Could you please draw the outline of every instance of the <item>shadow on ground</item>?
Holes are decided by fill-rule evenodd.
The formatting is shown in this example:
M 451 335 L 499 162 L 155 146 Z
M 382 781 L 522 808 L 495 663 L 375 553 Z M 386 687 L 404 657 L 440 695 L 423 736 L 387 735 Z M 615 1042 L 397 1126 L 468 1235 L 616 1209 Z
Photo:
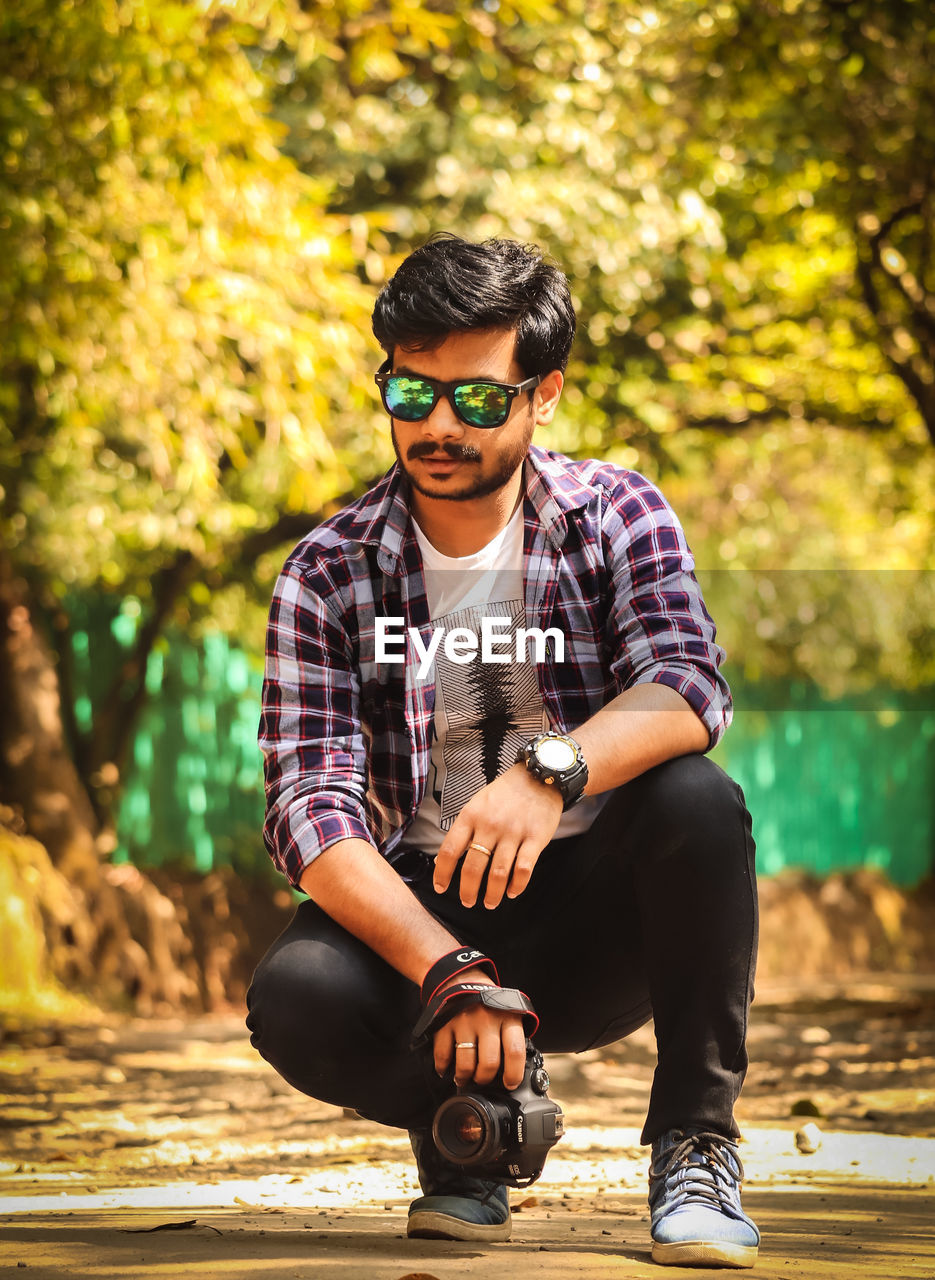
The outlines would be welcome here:
M 651 1028 L 607 1049 L 549 1059 L 554 1094 L 566 1108 L 568 1131 L 537 1186 L 514 1194 L 514 1240 L 483 1248 L 404 1238 L 406 1205 L 418 1188 L 406 1137 L 295 1094 L 251 1051 L 240 1017 L 129 1022 L 66 1030 L 34 1030 L 6 1042 L 0 1062 L 4 1106 L 0 1131 L 0 1266 L 39 1280 L 304 1277 L 320 1280 L 449 1280 L 469 1273 L 474 1280 L 535 1272 L 543 1280 L 576 1275 L 699 1275 L 675 1266 L 662 1273 L 649 1260 L 645 1149 L 638 1144 L 654 1058 Z M 857 1277 L 866 1280 L 935 1276 L 935 982 L 878 976 L 861 983 L 761 990 L 751 1029 L 751 1073 L 738 1111 L 747 1176 L 745 1204 L 764 1231 L 764 1246 L 753 1274 L 764 1277 Z M 817 1150 L 805 1155 L 796 1148 L 795 1131 L 807 1119 L 821 1131 Z

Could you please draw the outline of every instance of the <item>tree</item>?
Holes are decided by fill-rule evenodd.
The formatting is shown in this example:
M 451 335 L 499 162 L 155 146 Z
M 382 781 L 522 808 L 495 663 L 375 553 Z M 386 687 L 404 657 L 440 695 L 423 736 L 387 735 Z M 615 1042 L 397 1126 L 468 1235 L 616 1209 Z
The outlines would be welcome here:
M 924 596 L 893 590 L 869 628 L 852 612 L 853 591 L 822 588 L 818 604 L 796 583 L 788 627 L 761 631 L 777 608 L 755 573 L 791 567 L 914 568 L 932 564 L 931 331 L 932 14 L 912 0 L 729 0 L 712 10 L 679 0 L 632 12 L 600 0 L 553 5 L 513 0 L 466 8 L 447 0 L 362 5 L 358 0 L 212 0 L 197 6 L 161 0 L 11 0 L 0 18 L 0 124 L 5 136 L 0 183 L 0 326 L 0 692 L 11 710 L 0 729 L 0 798 L 90 890 L 113 843 L 112 814 L 152 652 L 170 621 L 248 631 L 253 645 L 283 547 L 392 460 L 376 397 L 363 372 L 377 361 L 368 330 L 372 296 L 399 256 L 434 230 L 514 235 L 546 244 L 571 276 L 582 323 L 554 447 L 606 456 L 661 478 L 684 516 L 702 566 L 741 571 L 725 594 L 751 671 L 835 675 L 849 635 L 848 674 L 931 679 Z M 79 591 L 135 596 L 142 606 L 133 646 L 86 732 L 72 714 L 70 599 Z M 831 629 L 816 650 L 809 609 Z
M 131 665 L 117 675 L 122 692 L 83 749 L 86 778 L 119 759 L 149 648 L 186 588 L 237 557 L 251 557 L 306 528 L 308 515 L 354 484 L 357 470 L 379 466 L 367 440 L 371 406 L 357 383 L 370 300 L 356 280 L 343 227 L 323 213 L 322 184 L 301 177 L 276 148 L 279 131 L 262 109 L 263 86 L 240 48 L 250 34 L 187 6 L 45 5 L 23 2 L 4 15 L 5 129 L 17 151 L 8 155 L 1 214 L 6 243 L 3 297 L 4 350 L 0 369 L 2 501 L 0 519 L 5 557 L 54 619 L 62 671 L 67 671 L 66 593 L 88 583 L 142 597 L 148 612 Z
M 302 176 L 276 148 L 281 132 L 264 108 L 264 85 L 243 51 L 257 34 L 246 19 L 283 20 L 283 10 L 240 5 L 237 24 L 221 6 L 13 1 L 0 17 L 0 118 L 7 142 L 0 196 L 4 257 L 0 286 L 0 680 L 4 709 L 0 749 L 0 800 L 99 905 L 103 901 L 98 859 L 113 847 L 111 809 L 143 685 L 147 656 L 169 617 L 206 599 L 219 580 L 309 527 L 310 516 L 380 465 L 369 428 L 373 410 L 355 378 L 364 350 L 369 298 L 355 275 L 345 225 L 325 213 L 325 184 Z M 137 641 L 88 735 L 78 733 L 69 692 L 69 594 L 88 588 L 138 596 L 145 606 Z
M 935 25 L 930 6 L 909 0 L 799 0 L 794 4 L 739 0 L 718 7 L 716 20 L 704 13 L 694 15 L 693 57 L 683 61 L 668 87 L 677 114 L 692 133 L 717 136 L 725 169 L 723 208 L 736 214 L 730 222 L 746 240 L 803 243 L 821 251 L 822 226 L 831 230 L 849 286 L 849 299 L 837 292 L 854 348 L 875 342 L 887 367 L 905 387 L 935 445 L 935 275 L 933 271 L 933 175 L 935 164 Z M 671 7 L 669 39 L 684 48 L 683 22 L 692 17 L 684 4 Z M 790 222 L 784 238 L 774 234 L 779 217 Z M 776 187 L 777 170 L 784 170 L 789 179 Z
M 474 11 L 432 43 L 398 35 L 385 11 L 336 23 L 340 60 L 279 45 L 268 53 L 277 68 L 277 114 L 290 129 L 283 145 L 306 171 L 335 174 L 331 208 L 353 218 L 365 275 L 378 285 L 395 260 L 434 230 L 513 235 L 546 244 L 570 275 L 581 321 L 560 418 L 549 441 L 573 453 L 597 452 L 663 480 L 683 515 L 701 565 L 732 573 L 718 612 L 728 644 L 750 674 L 807 675 L 837 690 L 855 681 L 931 682 L 935 674 L 925 621 L 932 607 L 934 457 L 928 435 L 926 318 L 932 310 L 930 224 L 914 206 L 921 182 L 935 167 L 931 104 L 935 20 L 923 4 L 735 1 L 715 8 L 671 0 L 637 12 L 592 0 L 531 13 Z M 789 626 L 777 626 L 767 577 L 789 569 Z M 871 576 L 833 582 L 839 570 Z
M 684 425 L 732 431 L 781 417 L 860 429 L 906 428 L 907 411 L 927 421 L 932 306 L 930 222 L 919 202 L 935 156 L 931 104 L 935 26 L 928 6 L 913 1 L 855 0 L 736 1 L 709 9 L 684 0 L 668 0 L 620 19 L 619 7 L 591 0 L 566 7 L 502 6 L 453 21 L 451 5 L 437 2 L 423 10 L 424 22 L 439 24 L 432 40 L 399 30 L 389 9 L 351 17 L 330 8 L 334 49 L 274 47 L 278 114 L 290 129 L 284 145 L 307 171 L 335 174 L 332 208 L 357 217 L 366 272 L 379 283 L 392 253 L 405 251 L 431 231 L 456 226 L 478 234 L 508 231 L 548 243 L 573 277 L 586 326 L 577 348 L 608 419 L 624 414 L 640 448 L 668 458 L 661 436 Z

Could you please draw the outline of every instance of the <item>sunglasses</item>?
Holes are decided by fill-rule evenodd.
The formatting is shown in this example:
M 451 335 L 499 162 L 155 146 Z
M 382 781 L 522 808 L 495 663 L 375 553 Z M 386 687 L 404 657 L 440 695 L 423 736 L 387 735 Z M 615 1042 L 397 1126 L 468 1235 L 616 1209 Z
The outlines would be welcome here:
M 530 378 L 518 384 L 510 384 L 480 379 L 442 381 L 418 375 L 390 373 L 390 362 L 386 361 L 375 376 L 385 409 L 392 417 L 408 422 L 422 421 L 430 415 L 441 397 L 445 397 L 459 420 L 472 427 L 493 428 L 501 426 L 509 415 L 513 399 L 519 394 L 532 390 L 542 382 L 542 375 Z

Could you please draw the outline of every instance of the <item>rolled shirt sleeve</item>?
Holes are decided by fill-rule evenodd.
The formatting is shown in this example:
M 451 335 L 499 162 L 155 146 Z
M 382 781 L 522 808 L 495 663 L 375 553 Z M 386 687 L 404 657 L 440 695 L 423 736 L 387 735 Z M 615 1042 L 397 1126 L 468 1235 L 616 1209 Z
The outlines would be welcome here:
M 709 749 L 715 745 L 732 721 L 732 702 L 729 687 L 719 669 L 725 652 L 716 642 L 716 628 L 707 610 L 694 571 L 694 560 L 677 517 L 659 490 L 645 478 L 631 475 L 632 484 L 616 490 L 605 518 L 605 532 L 613 549 L 612 569 L 615 592 L 613 615 L 616 649 L 611 668 L 618 687 L 624 689 L 639 683 L 660 683 L 675 689 L 690 705 L 709 731 Z
M 316 588 L 311 587 L 305 567 L 288 560 L 276 584 L 269 616 L 259 738 L 264 757 L 267 807 L 263 838 L 275 865 L 296 887 L 305 869 L 330 845 L 353 836 L 373 842 L 366 818 L 366 751 L 359 718 L 359 678 L 354 665 L 353 640 L 344 621 L 339 589 L 321 592 L 322 574 L 316 575 Z

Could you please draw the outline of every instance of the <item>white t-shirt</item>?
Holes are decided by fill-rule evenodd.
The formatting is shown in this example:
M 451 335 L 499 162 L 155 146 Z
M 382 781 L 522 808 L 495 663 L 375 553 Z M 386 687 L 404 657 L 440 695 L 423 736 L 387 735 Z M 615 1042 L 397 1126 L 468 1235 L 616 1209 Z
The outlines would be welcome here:
M 401 843 L 405 848 L 419 848 L 433 855 L 461 809 L 474 794 L 514 764 L 519 748 L 535 735 L 551 727 L 540 693 L 531 645 L 527 645 L 525 661 L 515 661 L 515 631 L 526 626 L 523 574 L 523 521 L 521 504 L 505 528 L 481 550 L 466 557 L 449 557 L 436 550 L 414 519 L 413 524 L 422 555 L 428 607 L 432 628 L 463 628 L 477 636 L 477 651 L 469 663 L 454 663 L 439 644 L 429 678 L 435 680 L 435 706 L 430 768 L 425 796 L 416 816 Z M 587 797 L 562 816 L 555 837 L 569 836 L 588 830 L 607 797 Z M 509 625 L 497 630 L 496 653 L 510 656 L 510 662 L 481 662 L 481 627 L 483 617 L 509 619 Z

